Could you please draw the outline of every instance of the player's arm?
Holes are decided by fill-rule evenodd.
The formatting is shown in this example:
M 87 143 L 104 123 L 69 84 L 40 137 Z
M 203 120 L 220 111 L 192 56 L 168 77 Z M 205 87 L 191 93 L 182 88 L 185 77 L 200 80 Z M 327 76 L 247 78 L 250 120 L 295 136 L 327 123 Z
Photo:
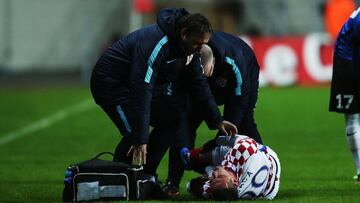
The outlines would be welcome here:
M 246 113 L 254 110 L 257 98 L 258 90 L 258 82 L 259 66 L 256 59 L 255 54 L 251 54 L 245 57 L 250 57 L 246 60 L 241 60 L 241 62 L 236 62 L 232 65 L 228 64 L 232 71 L 228 74 L 231 74 L 229 83 L 226 92 L 227 98 L 224 107 L 224 119 L 228 120 L 233 123 L 238 127 L 240 127 Z M 240 72 L 240 66 L 247 70 L 246 74 Z M 239 71 L 234 71 L 235 68 Z
M 357 84 L 360 84 L 359 82 L 360 68 L 360 13 L 360 7 L 352 13 L 349 20 L 348 20 L 344 26 L 351 23 L 352 21 L 352 31 L 351 33 L 350 40 L 352 47 L 352 64 L 354 73 L 356 76 Z M 357 88 L 359 88 L 359 85 L 357 85 Z
M 201 107 L 204 113 L 208 121 L 209 119 L 208 126 L 211 129 L 216 129 L 218 123 L 222 122 L 225 119 L 223 119 L 212 94 L 209 86 L 206 80 L 206 78 L 203 74 L 202 69 L 200 63 L 200 59 L 199 54 L 194 54 L 192 61 L 189 65 L 190 72 L 189 77 L 190 82 L 188 84 L 188 88 L 187 88 L 191 98 L 197 103 L 202 105 L 198 106 Z
M 130 98 L 132 109 L 132 115 L 133 119 L 132 127 L 133 125 L 132 139 L 134 154 L 142 156 L 144 161 L 146 161 L 146 145 L 148 141 L 148 137 L 150 118 L 150 110 L 153 88 L 156 80 L 157 72 L 157 67 L 165 60 L 164 47 L 168 39 L 160 41 L 155 44 L 138 43 L 138 44 L 134 50 L 132 67 L 130 75 Z
M 225 119 L 231 122 L 238 127 L 240 127 L 241 122 L 243 121 L 246 110 L 247 109 L 245 109 L 248 102 L 247 103 L 247 99 L 244 95 L 243 97 L 234 95 L 233 92 L 228 90 L 227 93 L 227 100 L 224 105 L 224 119 Z M 233 88 L 230 89 L 233 90 Z
M 351 41 L 353 45 L 354 46 L 358 48 L 360 47 L 360 7 L 352 13 L 350 17 L 354 21 L 353 24 L 353 31 L 351 35 Z
M 195 102 L 199 103 L 206 118 L 209 129 L 219 129 L 222 133 L 232 135 L 236 134 L 237 130 L 235 126 L 229 122 L 223 119 L 212 94 L 206 78 L 201 67 L 201 64 L 199 54 L 194 54 L 194 57 L 189 67 L 191 71 L 190 74 L 189 79 L 192 82 L 189 82 L 188 91 L 190 95 L 195 101 Z

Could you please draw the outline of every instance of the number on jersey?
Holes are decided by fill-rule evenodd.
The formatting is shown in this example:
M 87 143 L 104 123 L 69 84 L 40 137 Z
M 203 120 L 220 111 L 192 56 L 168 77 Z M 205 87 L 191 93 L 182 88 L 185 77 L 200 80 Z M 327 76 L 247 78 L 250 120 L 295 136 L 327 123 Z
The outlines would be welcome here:
M 349 109 L 351 104 L 353 100 L 353 95 L 344 95 L 338 94 L 337 93 L 336 98 L 338 102 L 337 108 L 340 109 Z

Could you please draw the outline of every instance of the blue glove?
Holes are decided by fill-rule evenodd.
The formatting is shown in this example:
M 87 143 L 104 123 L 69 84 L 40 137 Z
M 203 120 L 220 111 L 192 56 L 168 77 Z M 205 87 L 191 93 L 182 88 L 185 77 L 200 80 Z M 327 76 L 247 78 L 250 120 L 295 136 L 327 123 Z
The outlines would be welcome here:
M 190 159 L 190 152 L 188 148 L 187 147 L 183 147 L 180 151 L 180 153 L 181 159 L 185 169 L 190 170 L 191 170 Z

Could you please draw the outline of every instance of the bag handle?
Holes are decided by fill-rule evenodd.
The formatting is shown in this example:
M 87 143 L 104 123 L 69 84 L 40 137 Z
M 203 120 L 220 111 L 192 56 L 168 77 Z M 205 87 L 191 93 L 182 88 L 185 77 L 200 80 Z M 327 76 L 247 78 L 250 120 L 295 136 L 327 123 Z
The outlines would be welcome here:
M 110 152 L 103 152 L 101 153 L 100 153 L 93 158 L 93 159 L 97 159 L 101 156 L 105 154 L 108 154 L 112 156 L 113 157 L 114 157 L 114 153 Z

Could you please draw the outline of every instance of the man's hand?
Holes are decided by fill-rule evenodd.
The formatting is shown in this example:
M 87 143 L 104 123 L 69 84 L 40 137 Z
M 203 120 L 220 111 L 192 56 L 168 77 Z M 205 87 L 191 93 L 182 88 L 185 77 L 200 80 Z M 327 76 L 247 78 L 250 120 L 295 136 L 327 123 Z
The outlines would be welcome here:
M 140 145 L 132 145 L 127 154 L 127 156 L 130 156 L 132 152 L 133 159 L 132 160 L 132 164 L 135 165 L 142 165 L 146 164 L 147 145 L 148 144 L 142 144 Z
M 229 122 L 224 120 L 223 122 L 222 120 L 222 122 L 218 124 L 218 128 L 220 132 L 226 135 L 234 136 L 235 135 L 238 133 L 236 126 Z

